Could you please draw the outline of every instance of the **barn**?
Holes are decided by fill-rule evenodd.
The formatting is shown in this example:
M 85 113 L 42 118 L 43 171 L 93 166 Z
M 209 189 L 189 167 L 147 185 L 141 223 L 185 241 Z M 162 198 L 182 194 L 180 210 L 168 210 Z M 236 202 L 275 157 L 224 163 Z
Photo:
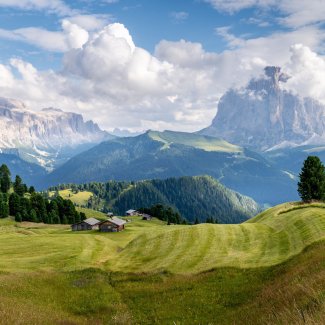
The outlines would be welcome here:
M 99 231 L 104 232 L 119 232 L 124 230 L 126 221 L 123 220 L 116 217 L 113 217 L 111 218 L 101 222 L 99 225 Z
M 71 225 L 71 230 L 74 231 L 82 231 L 89 230 L 98 229 L 98 224 L 99 226 L 100 221 L 94 218 L 88 218 L 78 223 Z

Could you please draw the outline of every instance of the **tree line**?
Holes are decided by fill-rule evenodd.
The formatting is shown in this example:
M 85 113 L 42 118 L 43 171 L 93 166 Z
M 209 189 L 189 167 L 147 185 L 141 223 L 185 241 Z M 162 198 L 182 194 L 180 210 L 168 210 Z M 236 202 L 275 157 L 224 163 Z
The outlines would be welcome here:
M 147 208 L 140 208 L 138 211 L 145 214 L 148 214 L 157 218 L 160 220 L 167 222 L 168 226 L 170 224 L 188 224 L 186 219 L 182 218 L 180 214 L 176 211 L 174 211 L 171 207 L 165 206 L 161 204 L 157 204 Z
M 86 219 L 86 215 L 82 212 L 78 212 L 71 200 L 67 200 L 55 195 L 50 198 L 40 193 L 36 192 L 34 187 L 32 186 L 28 188 L 23 182 L 20 176 L 16 175 L 14 182 L 11 181 L 11 173 L 8 167 L 4 164 L 0 166 L 0 217 L 5 218 L 10 215 L 14 217 L 17 222 L 25 221 L 36 222 L 42 222 L 48 224 L 72 224 Z

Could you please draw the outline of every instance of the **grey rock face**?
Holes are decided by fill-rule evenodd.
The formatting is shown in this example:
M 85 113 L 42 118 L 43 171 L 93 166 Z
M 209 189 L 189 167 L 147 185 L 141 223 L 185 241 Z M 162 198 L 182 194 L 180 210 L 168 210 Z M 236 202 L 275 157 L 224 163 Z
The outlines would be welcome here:
M 280 67 L 265 67 L 265 77 L 255 80 L 251 80 L 247 87 L 237 90 L 231 89 L 221 98 L 218 107 L 218 112 L 211 125 L 211 126 L 201 131 L 202 134 L 221 137 L 230 142 L 262 151 L 275 147 L 325 143 L 325 106 L 316 100 L 311 98 L 302 98 L 301 96 L 290 93 L 282 88 L 282 84 L 286 82 L 289 78 L 286 74 L 282 73 Z
M 37 163 L 50 169 L 64 156 L 66 160 L 69 156 L 68 151 L 72 154 L 77 147 L 89 144 L 96 144 L 102 141 L 112 138 L 107 132 L 101 130 L 98 125 L 90 121 L 85 122 L 80 114 L 65 112 L 61 110 L 53 108 L 46 108 L 39 112 L 29 110 L 23 103 L 16 100 L 0 98 L 0 152 L 7 152 L 13 149 L 17 149 L 21 157 L 29 161 Z

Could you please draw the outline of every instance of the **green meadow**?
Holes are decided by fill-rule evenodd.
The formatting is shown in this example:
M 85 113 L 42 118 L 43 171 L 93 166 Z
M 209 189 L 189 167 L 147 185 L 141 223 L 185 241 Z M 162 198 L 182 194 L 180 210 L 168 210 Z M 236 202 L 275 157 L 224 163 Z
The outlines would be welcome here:
M 64 189 L 66 190 L 61 190 L 59 191 L 59 195 L 64 199 L 70 199 L 71 201 L 79 206 L 86 206 L 88 201 L 93 195 L 93 193 L 88 191 L 81 191 L 77 193 L 75 193 L 70 189 Z M 53 191 L 48 194 L 51 196 L 55 194 Z
M 143 221 L 133 216 L 122 233 L 100 233 L 96 231 L 71 232 L 69 226 L 25 223 L 16 223 L 10 219 L 0 219 L 0 324 L 250 324 L 322 324 L 325 319 L 325 204 L 302 205 L 298 203 L 287 203 L 268 210 L 245 223 L 238 225 L 222 225 L 202 224 L 194 226 L 168 226 L 159 220 Z

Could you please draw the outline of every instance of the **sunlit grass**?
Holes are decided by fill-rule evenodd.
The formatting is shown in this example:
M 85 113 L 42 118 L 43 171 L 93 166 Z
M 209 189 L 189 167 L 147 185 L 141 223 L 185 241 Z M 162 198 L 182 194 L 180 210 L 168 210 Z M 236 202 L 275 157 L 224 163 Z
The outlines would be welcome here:
M 168 226 L 159 220 L 143 221 L 138 217 L 126 218 L 131 220 L 123 233 L 101 233 L 97 231 L 71 232 L 69 226 L 31 223 L 16 223 L 10 218 L 0 220 L 0 324 L 321 324 L 325 322 L 325 242 L 314 243 L 325 238 L 325 204 L 299 206 L 293 203 L 279 206 L 264 212 L 249 222 L 239 225 L 226 225 Z

